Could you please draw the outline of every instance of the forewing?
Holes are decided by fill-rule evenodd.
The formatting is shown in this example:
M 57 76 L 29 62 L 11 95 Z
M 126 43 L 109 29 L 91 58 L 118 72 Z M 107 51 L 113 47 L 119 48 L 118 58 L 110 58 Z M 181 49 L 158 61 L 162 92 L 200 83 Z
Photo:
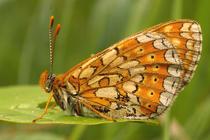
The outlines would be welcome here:
M 112 118 L 135 118 L 139 119 L 156 117 L 166 110 L 166 109 L 172 102 L 177 93 L 189 82 L 200 58 L 201 46 L 201 31 L 200 27 L 196 22 L 189 20 L 180 20 L 178 21 L 170 22 L 156 26 L 145 31 L 129 37 L 123 40 L 100 53 L 83 62 L 75 67 L 66 74 L 66 80 L 73 85 L 79 94 L 78 100 L 92 106 L 96 110 Z

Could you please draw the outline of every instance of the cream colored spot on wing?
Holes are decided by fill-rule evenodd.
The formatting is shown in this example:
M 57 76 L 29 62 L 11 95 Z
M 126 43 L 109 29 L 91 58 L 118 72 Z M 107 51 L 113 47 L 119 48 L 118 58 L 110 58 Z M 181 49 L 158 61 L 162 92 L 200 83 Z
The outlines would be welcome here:
M 138 65 L 140 63 L 136 60 L 131 60 L 133 61 L 129 61 L 124 63 L 119 66 L 119 68 L 126 69 L 134 67 Z
M 167 49 L 167 48 L 171 48 L 171 46 L 170 43 L 168 41 L 164 39 L 164 40 L 163 39 L 156 40 L 154 41 L 154 46 L 155 48 L 160 49 L 160 50 Z M 168 44 L 165 44 L 165 42 Z M 165 41 L 164 40 L 165 40 Z M 163 41 L 164 41 L 164 42 Z
M 163 41 L 163 45 L 164 43 L 167 47 L 168 48 L 173 48 L 173 46 L 169 40 L 167 39 L 162 39 Z
M 188 40 L 186 44 L 186 47 L 191 50 L 193 50 L 199 52 L 202 50 L 202 46 L 201 42 L 198 41 Z
M 101 88 L 99 89 L 95 92 L 97 97 L 101 97 L 115 99 L 118 97 L 118 92 L 117 92 L 115 87 L 107 87 L 105 88 Z
M 145 67 L 141 65 L 134 67 L 129 69 L 130 75 L 133 76 L 140 73 L 143 73 L 145 69 Z
M 114 49 L 112 49 L 112 50 L 108 52 L 102 56 L 102 61 L 104 65 L 106 65 L 110 63 L 112 61 L 117 57 L 117 51 Z
M 194 44 L 194 48 L 200 52 L 202 51 L 202 43 L 201 42 L 197 42 Z
M 168 25 L 164 27 L 164 32 L 171 32 L 171 31 L 173 28 L 173 26 L 169 25 Z
M 160 102 L 165 106 L 169 106 L 171 103 L 174 96 L 174 95 L 168 92 L 162 92 L 160 96 Z
M 145 35 L 142 34 L 138 36 L 137 39 L 138 41 L 144 43 L 142 42 L 147 42 L 153 40 L 153 38 L 148 37 Z
M 99 57 L 95 57 L 93 58 L 92 58 L 83 64 L 81 67 L 84 68 L 97 59 Z
M 117 103 L 116 102 L 112 102 L 110 106 L 111 109 L 115 109 L 118 108 Z
M 180 77 L 183 72 L 183 71 L 179 65 L 170 65 L 168 68 L 168 73 L 172 75 L 172 76 L 179 77 Z
M 195 23 L 193 23 L 190 30 L 193 32 L 201 32 L 201 30 L 200 25 L 199 25 Z
M 136 96 L 133 94 L 129 93 L 127 94 L 129 98 L 130 103 L 131 101 L 133 105 L 133 102 L 135 104 L 139 104 L 137 96 Z
M 78 78 L 78 77 L 81 71 L 81 68 L 77 69 L 72 73 L 72 76 L 76 77 L 74 78 Z
M 118 65 L 123 63 L 124 61 L 124 57 L 119 57 L 115 59 L 110 65 L 112 67 L 114 67 Z
M 131 81 L 126 81 L 128 82 L 123 83 L 123 88 L 126 92 L 131 93 L 135 92 L 137 89 L 137 87 L 135 83 Z
M 180 82 L 179 78 L 172 77 L 168 77 L 164 79 L 164 81 L 163 85 L 166 91 L 170 92 L 171 93 L 176 94 L 177 90 L 178 92 L 179 86 L 179 82 Z
M 169 50 L 167 50 L 165 54 L 165 59 L 170 62 L 176 64 L 180 64 L 180 60 L 178 56 L 176 51 L 173 49 Z
M 96 76 L 94 77 L 88 81 L 88 85 L 92 85 L 92 84 L 97 82 L 103 78 L 105 77 L 103 76 Z
M 179 34 L 181 35 L 181 36 L 187 39 L 192 39 L 192 38 L 190 34 L 191 33 L 185 32 L 183 32 Z
M 73 85 L 69 82 L 67 82 L 67 89 L 73 94 L 77 94 L 76 90 Z
M 154 40 L 162 38 L 163 37 L 159 34 L 154 32 L 149 32 L 145 34 L 140 34 L 137 36 L 137 40 L 140 42 L 145 43 L 143 42 L 148 42 Z
M 119 75 L 115 74 L 117 75 L 111 75 L 107 76 L 110 80 L 109 86 L 110 85 L 115 85 L 122 80 L 123 77 Z
M 180 31 L 187 32 L 189 32 L 190 28 L 192 24 L 193 23 L 184 23 Z
M 142 81 L 143 81 L 143 76 L 139 74 L 137 75 L 136 75 L 132 78 L 130 79 L 133 81 L 138 83 Z
M 193 39 L 200 41 L 202 41 L 202 37 L 200 33 L 193 33 L 192 35 Z
M 90 67 L 86 68 L 80 73 L 79 79 L 80 78 L 87 78 L 91 76 L 94 72 L 96 68 Z
M 147 36 L 156 40 L 157 39 L 163 38 L 164 37 L 160 34 L 155 32 L 149 32 L 145 34 L 147 35 Z
M 168 107 L 160 105 L 157 107 L 157 113 L 159 114 L 163 113 L 166 109 Z

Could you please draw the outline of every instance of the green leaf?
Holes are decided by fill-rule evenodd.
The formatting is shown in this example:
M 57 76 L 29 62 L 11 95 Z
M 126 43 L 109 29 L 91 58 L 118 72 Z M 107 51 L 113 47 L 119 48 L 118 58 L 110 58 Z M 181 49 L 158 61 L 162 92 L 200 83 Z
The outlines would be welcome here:
M 44 93 L 43 94 L 38 86 L 13 86 L 15 87 L 10 87 L 0 88 L 0 120 L 9 122 L 22 123 L 32 123 L 33 118 L 34 119 L 42 113 L 43 113 L 46 102 L 49 95 L 50 94 Z M 112 121 L 110 121 L 100 118 L 80 117 L 70 116 L 68 115 L 57 106 L 54 108 L 50 108 L 48 109 L 48 113 L 40 120 L 39 120 L 35 123 L 40 124 L 78 124 L 89 125 L 107 123 L 112 123 Z M 158 124 L 158 120 L 133 120 L 132 121 L 150 124 Z M 122 122 L 131 121 L 131 120 L 117 120 L 117 122 Z M 54 102 L 50 103 L 53 104 Z

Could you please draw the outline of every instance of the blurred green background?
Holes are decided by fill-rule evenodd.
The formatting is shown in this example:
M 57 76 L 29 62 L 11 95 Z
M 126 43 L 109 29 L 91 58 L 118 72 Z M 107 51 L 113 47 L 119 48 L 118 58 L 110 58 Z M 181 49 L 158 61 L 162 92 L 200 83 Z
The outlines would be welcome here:
M 203 51 L 199 65 L 192 81 L 179 96 L 168 114 L 162 120 L 160 125 L 149 125 L 137 123 L 116 123 L 90 126 L 80 125 L 28 125 L 12 124 L 4 122 L 0 122 L 0 139 L 3 140 L 65 140 L 86 139 L 92 140 L 96 139 L 109 140 L 131 140 L 150 139 L 154 140 L 169 139 L 180 139 L 185 140 L 196 139 L 209 140 L 210 138 L 210 73 L 210 54 L 210 13 L 210 0 L 29 0 L 0 0 L 0 86 L 38 84 L 39 76 L 43 70 L 48 69 L 49 62 L 48 49 L 48 24 L 50 15 L 54 15 L 57 22 L 61 23 L 61 31 L 57 41 L 54 70 L 55 73 L 63 73 L 76 64 L 93 54 L 104 49 L 123 38 L 134 33 L 156 24 L 174 19 L 184 18 L 197 20 L 201 25 L 203 33 Z

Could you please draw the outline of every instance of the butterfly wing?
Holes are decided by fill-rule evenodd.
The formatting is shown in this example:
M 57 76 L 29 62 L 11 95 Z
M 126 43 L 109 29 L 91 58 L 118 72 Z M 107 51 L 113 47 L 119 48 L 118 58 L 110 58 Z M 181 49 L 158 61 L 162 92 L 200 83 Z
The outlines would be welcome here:
M 152 118 L 158 116 L 165 111 L 175 98 L 178 92 L 190 81 L 199 61 L 201 50 L 201 30 L 199 24 L 190 20 L 179 20 L 158 25 L 142 32 L 136 34 L 125 39 L 90 58 L 82 62 L 66 73 L 65 80 L 69 85 L 73 86 L 78 94 L 78 101 L 92 111 L 102 116 L 107 116 L 111 118 L 130 118 L 137 119 Z

